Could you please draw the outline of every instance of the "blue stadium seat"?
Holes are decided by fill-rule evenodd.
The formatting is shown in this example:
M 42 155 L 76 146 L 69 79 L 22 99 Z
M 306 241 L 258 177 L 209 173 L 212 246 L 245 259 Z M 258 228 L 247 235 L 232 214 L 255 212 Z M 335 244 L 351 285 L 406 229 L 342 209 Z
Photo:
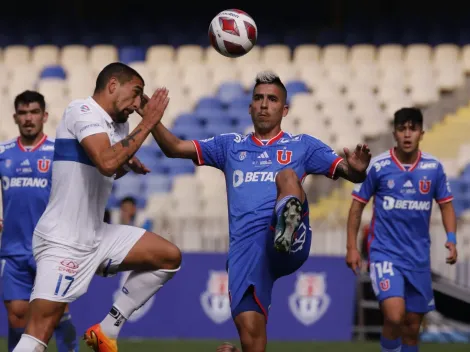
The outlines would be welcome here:
M 208 110 L 214 109 L 221 110 L 223 109 L 223 105 L 221 101 L 218 98 L 214 97 L 202 97 L 198 102 L 195 110 L 196 112 L 207 109 Z
M 185 113 L 178 116 L 173 123 L 173 127 L 178 127 L 182 125 L 187 126 L 193 126 L 197 129 L 202 128 L 204 121 L 200 119 L 200 118 L 198 114 L 190 113 Z
M 192 160 L 182 159 L 173 159 L 173 164 L 172 162 L 168 170 L 168 175 L 171 177 L 182 174 L 187 174 L 194 173 L 195 171 L 195 166 Z
M 227 115 L 229 115 L 233 116 L 236 120 L 240 120 L 251 119 L 251 114 L 250 116 L 248 105 L 244 107 L 230 107 L 226 112 Z
M 225 82 L 220 85 L 218 89 L 217 96 L 223 104 L 227 106 L 233 99 L 244 96 L 245 94 L 244 88 L 241 83 L 237 82 Z
M 41 79 L 49 78 L 64 79 L 66 78 L 66 73 L 62 66 L 58 65 L 53 65 L 55 66 L 48 66 L 46 67 L 41 71 L 40 78 Z
M 171 191 L 172 181 L 171 177 L 166 175 L 158 174 L 150 174 L 145 176 L 145 194 L 147 197 L 153 194 L 158 193 L 166 193 Z
M 233 115 L 228 114 L 224 111 L 210 110 L 205 110 L 197 113 L 198 117 L 199 120 L 203 121 L 204 125 L 211 124 L 218 124 L 231 126 L 235 124 L 235 119 Z
M 146 52 L 144 48 L 137 46 L 126 46 L 119 49 L 119 60 L 122 62 L 127 64 L 133 62 L 138 62 L 145 61 L 145 58 Z
M 309 90 L 305 82 L 300 80 L 296 80 L 292 81 L 288 81 L 285 85 L 288 93 L 288 95 L 293 95 L 299 93 L 304 93 L 309 91 Z
M 202 139 L 206 138 L 207 134 L 204 130 L 203 128 L 199 129 L 195 129 L 194 126 L 190 126 L 180 125 L 180 126 L 172 128 L 171 130 L 173 134 L 174 134 L 181 139 L 186 140 L 198 139 Z
M 229 104 L 229 109 L 238 108 L 245 109 L 247 112 L 252 99 L 251 96 L 251 94 L 247 94 L 244 96 L 238 97 L 233 99 Z
M 108 200 L 106 207 L 107 209 L 111 209 L 119 207 L 119 199 L 114 195 L 116 194 L 112 193 L 111 194 Z
M 223 125 L 213 124 L 208 128 L 205 129 L 206 133 L 210 136 L 216 136 L 222 134 L 229 133 L 233 133 L 235 132 L 233 127 L 228 125 Z

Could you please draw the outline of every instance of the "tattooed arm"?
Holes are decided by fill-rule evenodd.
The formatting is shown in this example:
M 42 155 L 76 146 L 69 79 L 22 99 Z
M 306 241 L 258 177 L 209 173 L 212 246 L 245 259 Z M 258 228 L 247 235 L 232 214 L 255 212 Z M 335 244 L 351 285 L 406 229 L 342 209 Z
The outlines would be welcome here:
M 118 172 L 119 169 L 128 162 L 140 147 L 150 133 L 151 129 L 149 129 L 143 120 L 130 134 L 121 141 L 111 146 L 107 133 L 100 133 L 91 135 L 84 138 L 81 143 L 86 153 L 93 163 L 103 175 L 110 177 Z
M 350 167 L 350 166 L 347 161 L 343 159 L 338 165 L 336 169 L 335 176 L 343 178 L 351 182 L 356 183 L 362 183 L 365 179 L 367 175 L 366 171 L 360 172 L 357 171 Z

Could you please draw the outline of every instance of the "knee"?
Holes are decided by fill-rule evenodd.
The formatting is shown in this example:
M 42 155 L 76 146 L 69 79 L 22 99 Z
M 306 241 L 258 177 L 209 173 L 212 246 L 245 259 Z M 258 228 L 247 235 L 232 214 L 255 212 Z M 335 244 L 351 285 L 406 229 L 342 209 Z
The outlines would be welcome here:
M 9 312 L 8 314 L 8 318 L 9 326 L 13 328 L 24 328 L 26 325 L 26 313 L 28 312 Z
M 397 329 L 398 329 L 403 325 L 404 319 L 404 314 L 403 314 L 399 311 L 389 311 L 385 316 L 385 325 L 387 325 L 392 328 Z
M 289 168 L 287 168 L 277 173 L 275 181 L 277 186 L 287 183 L 298 183 L 299 181 L 297 175 L 293 169 Z
M 419 341 L 419 335 L 421 323 L 413 322 L 411 323 L 405 322 L 403 329 L 402 336 L 402 342 L 407 345 L 417 345 Z
M 165 259 L 161 268 L 158 269 L 174 270 L 178 269 L 181 265 L 182 259 L 182 254 L 180 250 L 177 246 L 173 244 L 169 244 L 167 249 L 166 252 Z

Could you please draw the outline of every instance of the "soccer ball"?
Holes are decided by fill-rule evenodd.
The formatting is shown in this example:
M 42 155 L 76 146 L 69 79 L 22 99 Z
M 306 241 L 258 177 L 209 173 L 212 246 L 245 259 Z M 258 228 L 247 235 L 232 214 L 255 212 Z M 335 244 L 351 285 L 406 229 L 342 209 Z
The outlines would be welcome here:
M 256 43 L 257 37 L 257 26 L 253 19 L 246 13 L 240 10 L 234 9 L 230 9 L 221 12 L 215 16 L 210 25 L 208 33 L 210 42 L 214 49 L 221 54 L 227 57 L 234 58 L 242 56 L 249 52 Z

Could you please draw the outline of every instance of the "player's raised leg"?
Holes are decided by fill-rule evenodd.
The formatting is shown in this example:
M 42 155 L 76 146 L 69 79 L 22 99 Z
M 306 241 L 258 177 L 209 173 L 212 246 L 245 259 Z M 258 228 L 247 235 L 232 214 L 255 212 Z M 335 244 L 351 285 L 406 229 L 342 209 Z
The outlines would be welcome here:
M 289 252 L 294 239 L 295 233 L 301 221 L 302 215 L 302 207 L 305 197 L 300 181 L 293 169 L 284 169 L 278 173 L 276 177 L 277 195 L 277 200 L 275 210 L 277 217 L 277 222 L 275 232 L 274 245 L 277 250 L 281 252 Z
M 117 268 L 117 271 L 132 271 L 115 301 L 109 313 L 102 322 L 91 327 L 86 332 L 84 338 L 89 346 L 98 352 L 117 352 L 117 345 L 116 340 L 123 325 L 133 312 L 143 305 L 169 280 L 173 277 L 180 268 L 182 257 L 180 250 L 175 245 L 158 235 L 150 232 L 145 232 L 132 247 Z

